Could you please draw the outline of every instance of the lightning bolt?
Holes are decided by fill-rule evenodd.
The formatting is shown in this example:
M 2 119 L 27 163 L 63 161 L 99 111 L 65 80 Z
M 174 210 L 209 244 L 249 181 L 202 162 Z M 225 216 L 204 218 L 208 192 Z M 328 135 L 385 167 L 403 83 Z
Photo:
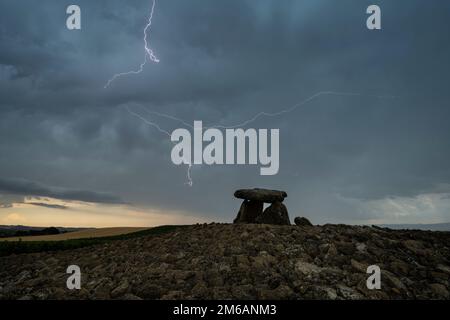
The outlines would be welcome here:
M 156 0 L 153 0 L 151 8 L 150 17 L 149 15 L 148 21 L 143 31 L 144 35 L 143 41 L 144 43 L 144 48 L 145 52 L 144 61 L 140 65 L 138 69 L 136 70 L 114 74 L 111 79 L 109 79 L 104 87 L 105 89 L 109 87 L 113 81 L 123 76 L 139 74 L 143 71 L 145 65 L 147 64 L 148 60 L 155 63 L 159 63 L 160 61 L 154 53 L 150 47 L 147 39 L 148 37 L 148 31 L 151 29 L 153 16 L 156 3 Z
M 125 106 L 126 110 L 132 115 L 138 118 L 144 122 L 145 123 L 155 128 L 161 133 L 167 135 L 171 140 L 171 134 L 167 131 L 163 129 L 155 122 L 149 120 L 137 113 L 131 110 L 130 110 L 129 106 Z M 193 182 L 191 175 L 192 164 L 190 163 L 190 159 L 185 158 L 185 164 L 186 162 L 188 166 L 187 173 L 187 180 L 188 180 L 186 184 L 192 188 Z M 176 144 L 171 141 L 175 146 Z
M 261 112 L 257 114 L 248 120 L 242 122 L 238 124 L 229 126 L 218 125 L 214 125 L 209 128 L 228 129 L 233 129 L 246 126 L 255 121 L 261 117 L 277 117 L 286 114 L 290 113 L 316 99 L 322 96 L 332 95 L 333 96 L 365 96 L 379 98 L 379 99 L 386 98 L 396 98 L 395 96 L 379 95 L 370 95 L 358 93 L 341 92 L 329 91 L 322 91 L 313 95 L 308 98 L 297 103 L 290 107 L 277 112 L 270 113 L 266 112 Z
M 205 129 L 213 128 L 222 129 L 232 129 L 240 127 L 244 127 L 255 121 L 261 117 L 277 117 L 294 111 L 298 108 L 307 104 L 317 98 L 325 95 L 346 96 L 370 96 L 357 93 L 327 91 L 321 91 L 298 103 L 290 107 L 278 112 L 268 113 L 270 112 L 261 112 L 249 119 L 236 125 L 226 126 L 217 124 L 209 127 L 205 127 Z M 106 89 L 117 79 L 124 76 L 139 74 L 144 70 L 145 65 L 149 62 L 159 63 L 160 61 L 149 45 L 148 40 L 148 33 L 151 29 L 153 16 L 156 4 L 156 0 L 152 0 L 152 4 L 150 14 L 146 25 L 143 31 L 144 36 L 143 38 L 145 55 L 144 56 L 144 61 L 140 64 L 138 69 L 115 74 L 109 79 L 104 87 Z M 129 106 L 125 106 L 128 113 L 136 117 L 156 129 L 161 133 L 171 138 L 171 134 L 167 131 L 163 129 L 156 123 L 129 109 Z M 166 114 L 154 111 L 144 108 L 147 114 L 154 116 L 153 115 L 175 121 L 180 123 L 187 127 L 194 129 L 194 127 L 185 120 Z M 189 159 L 185 159 L 185 163 L 188 163 L 187 176 L 187 185 L 192 187 L 193 183 L 191 172 L 192 166 Z M 396 98 L 393 96 L 373 96 L 371 97 L 384 98 Z
M 398 98 L 398 96 L 382 95 L 373 95 L 357 93 L 328 91 L 321 91 L 289 107 L 278 112 L 262 112 L 258 113 L 249 119 L 238 124 L 229 126 L 219 125 L 215 125 L 207 127 L 204 127 L 205 130 L 210 128 L 225 129 L 232 129 L 244 127 L 257 120 L 261 117 L 278 117 L 290 113 L 320 97 L 329 95 L 336 96 L 345 96 L 356 97 L 356 96 L 377 98 L 380 99 L 391 99 Z M 156 116 L 178 122 L 187 127 L 194 129 L 193 125 L 189 124 L 186 120 L 170 115 L 150 110 L 142 105 L 138 105 L 143 108 L 146 113 L 152 116 Z M 152 126 L 162 133 L 166 135 L 170 138 L 171 134 L 167 131 L 163 129 L 155 122 L 151 121 L 139 114 L 130 110 L 129 106 L 126 106 L 126 110 L 132 115 L 142 120 L 147 124 Z M 191 174 L 192 164 L 185 159 L 185 161 L 188 165 L 187 176 L 188 180 L 187 184 L 192 187 L 193 183 Z

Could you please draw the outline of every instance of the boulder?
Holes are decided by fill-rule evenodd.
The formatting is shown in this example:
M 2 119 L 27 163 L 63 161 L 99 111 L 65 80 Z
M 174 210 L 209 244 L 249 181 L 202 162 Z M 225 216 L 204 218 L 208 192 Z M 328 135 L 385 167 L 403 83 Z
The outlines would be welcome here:
M 285 205 L 280 202 L 275 202 L 265 209 L 263 213 L 256 218 L 256 223 L 266 224 L 283 225 L 291 225 L 289 218 L 287 209 Z
M 294 223 L 298 226 L 313 226 L 312 224 L 307 218 L 303 217 L 297 217 L 294 219 Z
M 259 201 L 257 201 L 245 200 L 242 204 L 239 211 L 237 216 L 234 220 L 233 222 L 236 223 L 255 223 L 258 216 L 262 214 L 264 203 Z
M 254 189 L 243 189 L 237 190 L 234 194 L 235 197 L 241 199 L 268 203 L 281 202 L 287 197 L 287 193 L 283 191 L 263 189 L 256 188 Z

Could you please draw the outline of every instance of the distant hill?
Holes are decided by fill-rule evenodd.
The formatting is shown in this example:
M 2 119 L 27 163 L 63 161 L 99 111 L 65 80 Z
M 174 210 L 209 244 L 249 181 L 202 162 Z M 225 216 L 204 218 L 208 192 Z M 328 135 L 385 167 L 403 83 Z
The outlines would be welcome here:
M 19 236 L 23 237 L 24 236 L 32 236 L 41 235 L 54 234 L 71 232 L 76 231 L 84 230 L 84 228 L 76 228 L 54 227 L 35 227 L 19 225 L 0 225 L 0 238 Z
M 401 229 L 408 230 L 419 230 L 440 231 L 450 231 L 450 223 L 439 223 L 437 224 L 388 224 L 380 225 L 378 226 L 397 230 L 403 230 Z
M 41 230 L 46 228 L 48 227 L 36 227 L 20 225 L 0 225 L 0 229 L 12 230 L 17 231 L 24 231 L 37 230 Z M 76 227 L 73 228 L 69 227 L 54 227 L 56 228 L 62 232 L 63 231 L 69 232 L 70 231 L 76 231 L 86 229 L 88 228 L 82 228 Z M 91 228 L 89 228 L 89 229 L 93 229 Z
M 112 227 L 110 228 L 93 228 L 74 231 L 68 232 L 60 232 L 59 234 L 50 232 L 48 229 L 56 229 L 54 228 L 45 228 L 41 234 L 37 233 L 35 235 L 31 234 L 22 235 L 21 232 L 27 232 L 25 231 L 18 231 L 11 237 L 6 237 L 0 238 L 0 242 L 3 241 L 59 241 L 73 239 L 82 239 L 95 238 L 110 237 L 128 234 L 143 231 L 150 228 L 144 227 Z

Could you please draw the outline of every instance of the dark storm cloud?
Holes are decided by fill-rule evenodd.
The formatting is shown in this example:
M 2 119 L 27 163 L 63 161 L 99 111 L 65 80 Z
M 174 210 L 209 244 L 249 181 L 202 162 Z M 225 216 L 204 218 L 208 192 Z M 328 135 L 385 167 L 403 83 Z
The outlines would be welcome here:
M 49 197 L 64 200 L 70 200 L 90 202 L 101 203 L 109 203 L 114 204 L 123 203 L 119 197 L 110 194 L 90 191 L 82 190 L 74 190 L 44 185 L 40 183 L 35 182 L 22 179 L 6 179 L 0 178 L 0 192 L 8 194 L 28 196 Z M 39 203 L 31 203 L 34 204 L 39 205 Z
M 287 200 L 292 215 L 307 213 L 316 222 L 366 217 L 340 197 L 348 197 L 365 201 L 395 196 L 412 197 L 424 193 L 450 191 L 449 104 L 448 86 L 450 82 L 449 41 L 450 2 L 442 0 L 432 4 L 422 1 L 376 1 L 382 8 L 383 30 L 370 32 L 365 28 L 366 10 L 371 1 L 280 1 L 270 0 L 190 1 L 158 0 L 150 36 L 150 43 L 161 62 L 147 65 L 142 74 L 117 79 L 107 90 L 102 87 L 114 73 L 135 70 L 143 60 L 142 30 L 152 1 L 27 1 L 27 10 L 23 10 L 24 2 L 7 0 L 0 3 L 0 175 L 9 178 L 22 177 L 48 185 L 59 185 L 70 190 L 104 190 L 137 204 L 188 211 L 230 221 L 239 205 L 231 196 L 235 188 L 256 186 L 285 189 L 290 195 Z M 126 112 L 127 104 L 144 115 L 146 108 L 185 119 L 232 125 L 247 119 L 262 111 L 277 112 L 318 92 L 327 90 L 361 93 L 361 96 L 323 96 L 283 117 L 262 118 L 249 126 L 281 129 L 280 174 L 272 177 L 260 177 L 256 167 L 215 167 L 197 166 L 193 167 L 194 187 L 185 187 L 186 168 L 173 166 L 170 160 L 171 144 L 165 136 Z M 68 31 L 65 27 L 65 8 L 74 2 L 82 8 L 82 31 Z M 179 123 L 148 115 L 168 131 L 180 127 Z M 391 95 L 397 98 L 376 98 L 377 95 Z
M 55 209 L 67 209 L 68 207 L 63 205 L 51 204 L 35 202 L 27 202 L 27 204 L 37 206 L 48 208 Z

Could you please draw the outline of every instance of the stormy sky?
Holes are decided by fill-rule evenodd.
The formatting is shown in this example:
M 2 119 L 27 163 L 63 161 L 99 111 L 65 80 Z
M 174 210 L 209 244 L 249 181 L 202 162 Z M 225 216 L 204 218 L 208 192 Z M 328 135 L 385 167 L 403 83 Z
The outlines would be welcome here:
M 0 224 L 24 224 L 107 225 L 160 224 L 171 222 L 232 221 L 241 203 L 232 197 L 235 189 L 247 187 L 262 187 L 285 190 L 288 194 L 286 201 L 291 218 L 305 216 L 315 223 L 429 223 L 450 221 L 450 27 L 450 3 L 446 1 L 401 0 L 397 1 L 241 0 L 213 1 L 191 0 L 157 0 L 148 42 L 161 62 L 148 62 L 142 73 L 116 79 L 107 89 L 103 87 L 114 74 L 138 69 L 144 58 L 143 30 L 149 16 L 152 0 L 121 1 L 117 0 L 33 1 L 2 0 L 0 4 Z M 174 166 L 170 157 L 172 145 L 168 137 L 126 110 L 131 109 L 169 132 L 184 126 L 180 122 L 157 116 L 156 111 L 191 122 L 201 120 L 206 125 L 236 125 L 261 112 L 275 113 L 291 107 L 318 93 L 329 91 L 354 94 L 322 94 L 287 114 L 274 117 L 261 117 L 243 128 L 280 128 L 280 170 L 276 176 L 259 176 L 259 166 L 215 166 L 197 165 L 192 168 L 193 187 L 186 186 L 186 166 Z M 382 9 L 382 30 L 371 31 L 366 28 L 366 7 L 377 3 Z M 82 30 L 66 29 L 66 9 L 71 3 L 81 6 Z M 88 219 L 90 212 L 98 218 L 94 222 Z

